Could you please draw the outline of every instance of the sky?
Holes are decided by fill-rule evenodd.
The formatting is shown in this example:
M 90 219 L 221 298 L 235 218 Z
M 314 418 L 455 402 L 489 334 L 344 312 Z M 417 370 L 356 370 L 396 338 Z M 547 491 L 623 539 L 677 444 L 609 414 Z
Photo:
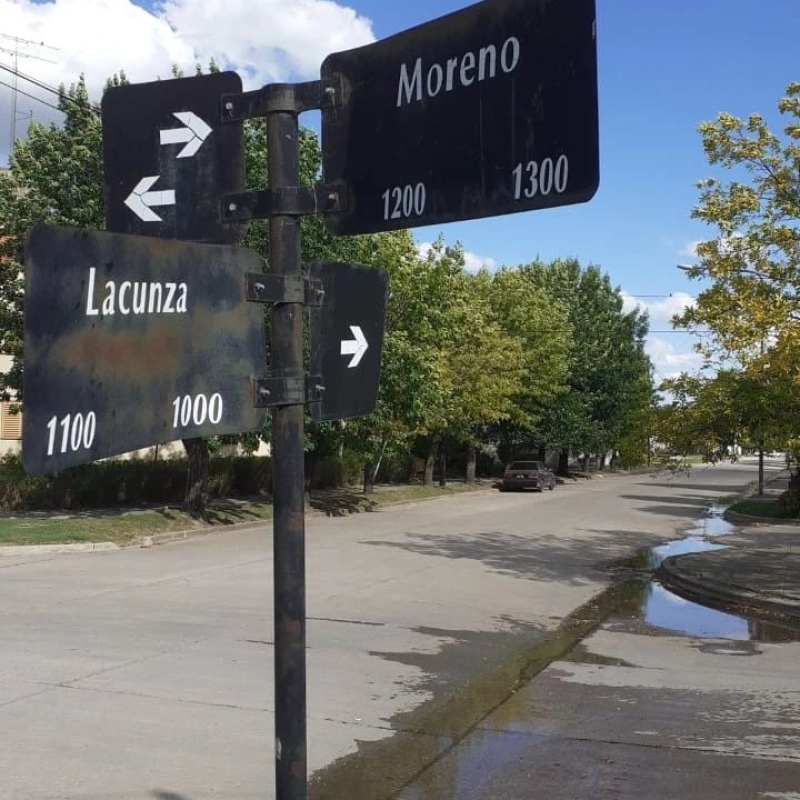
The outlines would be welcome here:
M 597 264 L 624 293 L 628 305 L 648 310 L 652 327 L 646 343 L 658 379 L 700 367 L 690 334 L 671 330 L 669 318 L 691 301 L 703 284 L 690 281 L 676 265 L 693 263 L 696 242 L 715 236 L 715 231 L 690 218 L 698 198 L 697 181 L 715 174 L 705 159 L 697 127 L 723 111 L 742 116 L 759 111 L 778 131 L 782 126 L 776 107 L 788 84 L 797 79 L 797 26 L 800 16 L 797 0 L 665 0 L 596 0 L 600 123 L 600 188 L 587 204 L 416 229 L 413 234 L 422 248 L 442 234 L 447 244 L 462 243 L 469 268 L 513 266 L 540 258 L 577 257 L 583 265 Z M 0 0 L 0 166 L 6 165 L 11 137 L 12 68 L 51 86 L 72 82 L 83 72 L 93 98 L 98 100 L 107 76 L 124 69 L 132 83 L 170 76 L 173 63 L 192 73 L 193 66 L 213 59 L 243 76 L 246 90 L 274 82 L 318 79 L 320 64 L 328 54 L 370 43 L 470 5 L 463 0 L 167 0 L 156 3 L 146 0 Z M 23 137 L 31 119 L 48 124 L 60 116 L 22 91 L 53 104 L 55 97 L 22 78 L 17 79 L 15 134 Z

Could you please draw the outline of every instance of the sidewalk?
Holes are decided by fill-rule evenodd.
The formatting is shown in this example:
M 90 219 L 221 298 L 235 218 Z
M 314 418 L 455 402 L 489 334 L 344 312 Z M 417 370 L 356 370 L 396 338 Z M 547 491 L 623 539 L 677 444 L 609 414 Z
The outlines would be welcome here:
M 800 622 L 800 521 L 748 521 L 738 515 L 730 520 L 737 526 L 734 534 L 716 539 L 725 549 L 674 556 L 664 560 L 658 569 L 659 578 L 668 588 L 700 602 L 747 614 L 776 615 Z M 765 493 L 778 495 L 788 487 L 788 474 L 784 473 L 769 484 Z

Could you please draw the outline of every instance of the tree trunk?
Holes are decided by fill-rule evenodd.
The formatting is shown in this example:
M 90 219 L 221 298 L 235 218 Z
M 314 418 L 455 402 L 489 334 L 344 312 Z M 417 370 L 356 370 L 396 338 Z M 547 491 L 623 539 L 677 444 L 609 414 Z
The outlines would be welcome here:
M 607 457 L 607 453 L 605 451 L 599 458 L 598 471 L 604 471 L 606 465 Z
M 758 479 L 758 496 L 764 496 L 764 453 L 763 444 L 761 441 L 759 444 Z
M 439 486 L 442 488 L 446 487 L 446 452 L 445 439 L 443 437 L 439 445 Z
M 584 473 L 586 473 L 588 469 L 588 464 L 589 458 L 587 455 L 583 455 L 579 463 L 580 463 L 581 471 Z
M 188 458 L 188 465 L 187 486 L 185 499 L 186 509 L 191 516 L 202 518 L 206 516 L 208 499 L 207 485 L 208 481 L 210 456 L 207 441 L 202 438 L 182 439 Z
M 568 476 L 569 472 L 569 450 L 561 450 L 559 453 L 559 461 L 558 465 L 557 474 L 561 476 Z
M 433 478 L 434 464 L 438 441 L 434 438 L 430 440 L 428 452 L 426 458 L 423 482 L 423 485 L 428 486 L 433 486 Z
M 363 482 L 363 494 L 368 495 L 374 493 L 374 482 L 376 471 L 370 462 L 366 462 L 364 465 Z
M 476 479 L 477 453 L 475 447 L 469 447 L 467 453 L 466 476 L 466 483 L 470 485 L 474 484 Z

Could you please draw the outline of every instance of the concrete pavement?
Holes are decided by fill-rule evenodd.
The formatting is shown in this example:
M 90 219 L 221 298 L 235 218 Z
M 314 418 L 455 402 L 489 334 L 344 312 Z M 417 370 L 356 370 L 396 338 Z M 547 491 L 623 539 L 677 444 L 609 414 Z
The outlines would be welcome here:
M 699 471 L 690 479 L 635 475 L 576 483 L 542 495 L 484 492 L 345 518 L 310 517 L 308 523 L 309 768 L 314 771 L 313 798 L 388 797 L 460 739 L 533 674 L 568 651 L 620 604 L 608 572 L 635 552 L 676 536 L 676 531 L 697 519 L 715 496 L 727 496 L 752 479 L 752 465 Z M 272 732 L 271 537 L 266 529 L 230 532 L 152 549 L 60 556 L 26 555 L 0 560 L 0 725 L 6 745 L 0 752 L 0 797 L 51 798 L 168 798 L 184 800 L 224 797 L 239 800 L 271 797 Z

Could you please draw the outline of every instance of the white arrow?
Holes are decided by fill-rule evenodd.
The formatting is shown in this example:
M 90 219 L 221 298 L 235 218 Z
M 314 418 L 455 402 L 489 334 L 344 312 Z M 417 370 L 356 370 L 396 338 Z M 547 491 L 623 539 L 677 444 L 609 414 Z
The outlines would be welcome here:
M 154 206 L 176 205 L 175 190 L 153 191 L 148 191 L 158 180 L 160 175 L 143 177 L 124 202 L 142 220 L 148 222 L 161 222 L 162 218 L 150 209 Z
M 180 128 L 160 130 L 160 145 L 186 143 L 185 147 L 177 154 L 177 158 L 193 157 L 213 130 L 203 119 L 191 112 L 174 112 L 173 116 L 183 123 L 184 127 Z
M 369 345 L 360 327 L 350 325 L 350 329 L 354 337 L 352 340 L 341 340 L 340 355 L 352 355 L 353 357 L 348 365 L 348 369 L 357 367 L 361 360 Z

